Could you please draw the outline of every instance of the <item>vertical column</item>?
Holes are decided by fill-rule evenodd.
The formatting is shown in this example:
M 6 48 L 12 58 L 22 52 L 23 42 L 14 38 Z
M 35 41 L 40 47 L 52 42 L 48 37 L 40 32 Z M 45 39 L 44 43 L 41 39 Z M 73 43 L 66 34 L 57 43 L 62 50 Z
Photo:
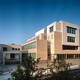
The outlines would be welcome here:
M 3 53 L 3 65 L 5 65 L 5 53 Z
M 73 54 L 74 60 L 75 58 L 75 54 Z
M 66 55 L 66 59 L 69 59 L 67 57 L 67 53 Z
M 20 51 L 19 55 L 20 53 L 20 62 L 22 62 L 22 53 Z

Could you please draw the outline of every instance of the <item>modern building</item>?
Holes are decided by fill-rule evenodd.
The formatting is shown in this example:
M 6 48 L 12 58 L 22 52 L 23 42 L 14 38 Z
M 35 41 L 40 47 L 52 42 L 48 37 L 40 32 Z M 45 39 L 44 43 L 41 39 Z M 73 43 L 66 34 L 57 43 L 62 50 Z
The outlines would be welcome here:
M 60 21 L 58 22 L 54 22 L 46 27 L 35 33 L 35 36 L 27 40 L 27 42 L 22 45 L 22 50 L 27 50 L 28 52 L 28 56 L 31 56 L 36 59 L 39 58 L 41 58 L 41 60 L 48 60 L 61 59 L 65 59 L 65 60 L 74 64 L 79 64 L 80 62 L 80 30 L 78 25 L 70 23 L 64 21 Z
M 17 62 L 22 60 L 22 56 L 21 47 L 20 45 L 12 44 L 0 44 L 0 63 L 4 64 L 7 63 Z

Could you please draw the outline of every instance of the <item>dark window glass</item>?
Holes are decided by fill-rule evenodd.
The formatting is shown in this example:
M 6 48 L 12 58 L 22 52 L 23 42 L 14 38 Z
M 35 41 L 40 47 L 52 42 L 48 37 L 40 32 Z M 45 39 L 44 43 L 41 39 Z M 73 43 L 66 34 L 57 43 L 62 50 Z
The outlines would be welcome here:
M 58 54 L 57 57 L 59 59 L 66 59 L 66 54 Z
M 20 50 L 20 48 L 17 49 Z
M 70 42 L 75 42 L 75 37 L 67 36 L 67 41 Z
M 14 50 L 14 48 L 11 49 Z
M 53 32 L 53 27 L 54 26 L 50 27 L 50 32 Z
M 78 50 L 78 46 L 71 46 L 63 45 L 63 50 Z
M 3 51 L 7 51 L 7 47 L 3 47 Z
M 44 34 L 47 34 L 47 29 L 45 27 Z
M 68 27 L 67 25 L 67 33 L 76 34 L 76 28 Z
M 29 49 L 36 48 L 36 42 L 32 42 L 34 43 L 27 44 L 23 46 L 22 47 L 23 50 L 28 50 Z
M 80 54 L 75 54 L 75 58 L 79 58 L 80 60 Z
M 17 50 L 17 48 L 14 49 Z
M 15 56 L 16 55 L 12 54 L 11 53 L 10 58 L 15 58 Z
M 73 54 L 67 54 L 67 59 L 71 59 L 75 57 L 74 56 Z

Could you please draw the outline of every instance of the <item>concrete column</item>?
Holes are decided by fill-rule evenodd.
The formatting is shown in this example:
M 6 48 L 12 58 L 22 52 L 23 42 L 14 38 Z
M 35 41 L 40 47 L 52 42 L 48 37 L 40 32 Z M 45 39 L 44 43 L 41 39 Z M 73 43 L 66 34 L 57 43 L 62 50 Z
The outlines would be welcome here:
M 75 54 L 73 54 L 74 58 L 75 60 Z
M 22 53 L 18 54 L 20 55 L 20 62 L 22 62 Z
M 66 55 L 66 60 L 67 58 L 67 53 Z
M 5 65 L 5 53 L 3 53 L 3 65 Z

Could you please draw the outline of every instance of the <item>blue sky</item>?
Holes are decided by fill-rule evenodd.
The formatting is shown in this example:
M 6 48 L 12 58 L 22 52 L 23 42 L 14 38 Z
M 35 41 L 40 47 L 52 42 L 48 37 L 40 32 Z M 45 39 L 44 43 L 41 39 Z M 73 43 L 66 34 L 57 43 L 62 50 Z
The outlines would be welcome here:
M 27 39 L 33 36 L 34 36 L 35 32 L 36 32 L 44 27 L 45 27 L 51 23 L 55 21 L 59 21 L 62 20 L 76 24 L 80 25 L 80 0 L 0 0 L 0 44 L 7 44 L 12 43 L 21 44 L 25 42 L 26 42 Z

